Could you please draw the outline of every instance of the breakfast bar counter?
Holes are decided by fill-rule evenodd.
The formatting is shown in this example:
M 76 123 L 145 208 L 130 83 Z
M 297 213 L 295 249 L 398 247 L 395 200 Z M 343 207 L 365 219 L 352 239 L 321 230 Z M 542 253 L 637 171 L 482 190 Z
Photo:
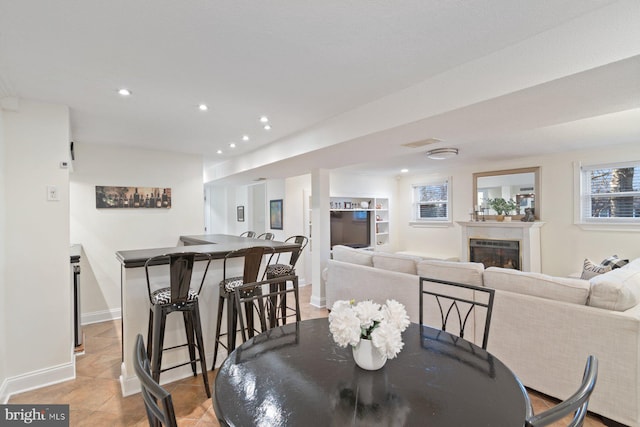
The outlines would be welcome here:
M 207 363 L 210 369 L 213 353 L 216 315 L 219 296 L 218 284 L 223 278 L 222 266 L 224 257 L 232 251 L 245 249 L 255 246 L 267 246 L 273 248 L 275 252 L 287 252 L 297 248 L 297 244 L 219 234 L 181 236 L 180 241 L 184 246 L 117 251 L 116 257 L 120 264 L 121 276 L 122 346 L 122 362 L 120 379 L 123 397 L 140 391 L 139 384 L 133 368 L 133 350 L 137 334 L 147 335 L 150 303 L 148 293 L 144 265 L 149 258 L 160 255 L 183 252 L 199 252 L 211 254 L 213 260 L 209 268 L 199 299 L 200 311 Z M 183 343 L 185 338 L 182 316 L 168 316 L 165 332 L 165 348 Z M 162 384 L 192 375 L 189 365 L 163 373 L 161 377 Z M 178 361 L 189 360 L 187 349 L 181 349 L 163 354 L 163 365 L 169 366 Z M 242 275 L 243 261 L 240 257 L 227 262 L 227 274 Z M 202 261 L 194 264 L 192 283 L 199 284 L 201 279 L 206 262 Z M 222 348 L 218 360 L 220 364 L 227 355 Z M 165 281 L 168 287 L 169 278 L 155 276 L 155 281 Z M 223 318 L 223 329 L 226 329 L 225 321 Z

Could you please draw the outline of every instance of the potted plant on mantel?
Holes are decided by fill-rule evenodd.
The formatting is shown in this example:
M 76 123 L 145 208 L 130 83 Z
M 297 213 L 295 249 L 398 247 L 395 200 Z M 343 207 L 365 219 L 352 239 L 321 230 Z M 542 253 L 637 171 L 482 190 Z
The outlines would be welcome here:
M 497 198 L 493 199 L 488 199 L 488 206 L 496 212 L 496 220 L 500 222 L 505 220 L 505 215 L 507 215 L 517 207 L 516 202 L 512 199 L 506 200 L 503 198 Z

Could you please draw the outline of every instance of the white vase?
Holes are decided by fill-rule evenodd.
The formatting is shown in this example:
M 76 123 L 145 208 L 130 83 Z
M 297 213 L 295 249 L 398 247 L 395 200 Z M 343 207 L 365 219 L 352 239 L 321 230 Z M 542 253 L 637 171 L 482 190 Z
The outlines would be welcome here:
M 367 339 L 361 339 L 355 347 L 352 347 L 352 351 L 354 360 L 358 366 L 366 370 L 377 370 L 383 367 L 387 359 L 386 355 L 379 352 L 373 345 L 371 340 Z

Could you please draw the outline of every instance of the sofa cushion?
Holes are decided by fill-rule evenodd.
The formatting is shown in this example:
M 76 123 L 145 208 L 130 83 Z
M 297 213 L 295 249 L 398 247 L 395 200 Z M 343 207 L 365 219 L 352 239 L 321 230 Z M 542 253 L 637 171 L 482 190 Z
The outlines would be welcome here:
M 624 266 L 601 275 L 597 275 L 590 280 L 591 291 L 588 305 L 601 308 L 617 311 L 624 311 L 637 305 L 640 303 L 640 258 Z
M 344 262 L 372 267 L 373 265 L 372 259 L 373 253 L 372 251 L 368 251 L 356 249 L 350 247 L 339 245 L 334 245 L 332 251 L 333 259 Z
M 599 264 L 594 264 L 590 259 L 585 259 L 583 267 L 583 271 L 581 277 L 583 279 L 590 279 L 598 274 L 602 274 L 617 268 L 620 268 L 629 263 L 629 259 L 620 259 L 617 255 L 613 255 L 606 258 Z
M 403 255 L 384 253 L 374 253 L 372 259 L 373 267 L 393 271 L 416 275 L 417 274 L 416 263 L 420 261 L 422 258 Z
M 523 272 L 518 270 L 495 267 L 490 267 L 484 271 L 484 283 L 486 287 L 544 298 L 578 304 L 585 305 L 589 296 L 590 285 L 588 281 L 579 279 L 555 277 L 539 273 L 527 272 Z
M 432 260 L 422 260 L 417 265 L 417 272 L 419 276 L 429 278 L 479 286 L 483 286 L 483 277 L 484 266 L 482 263 L 466 262 L 459 262 Z
M 582 273 L 580 277 L 582 279 L 588 280 L 598 275 L 603 274 L 612 270 L 613 266 L 610 264 L 607 265 L 597 264 L 587 258 L 584 260 Z

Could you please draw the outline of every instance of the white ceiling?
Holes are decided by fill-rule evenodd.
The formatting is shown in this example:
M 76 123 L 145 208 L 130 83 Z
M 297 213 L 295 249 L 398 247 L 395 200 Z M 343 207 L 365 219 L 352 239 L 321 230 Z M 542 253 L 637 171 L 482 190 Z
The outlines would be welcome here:
M 435 136 L 462 150 L 457 161 L 476 161 L 487 156 L 515 156 L 608 143 L 640 142 L 640 45 L 630 57 L 596 60 L 597 66 L 559 72 L 532 84 L 493 89 L 492 95 L 446 110 L 420 116 L 401 126 L 380 127 L 372 123 L 370 132 L 342 138 L 330 126 L 354 111 L 448 75 L 463 67 L 590 16 L 611 16 L 613 8 L 640 26 L 640 3 L 635 0 L 350 0 L 325 0 L 317 2 L 302 0 L 192 0 L 180 2 L 173 0 L 0 0 L 0 97 L 15 97 L 69 105 L 73 140 L 85 144 L 108 144 L 202 154 L 208 162 L 225 171 L 220 177 L 247 180 L 260 176 L 293 175 L 321 167 L 395 174 L 400 167 L 424 168 L 423 149 L 407 149 L 400 144 Z M 305 154 L 303 139 L 310 130 L 324 128 L 334 135 Z M 273 129 L 265 132 L 257 119 L 262 115 L 269 116 Z M 601 26 L 615 38 L 617 22 L 604 22 Z M 119 87 L 128 87 L 134 95 L 125 99 L 115 93 Z M 544 50 L 521 53 L 525 57 L 550 56 Z M 578 40 L 572 48 L 570 39 L 563 48 L 586 49 Z M 209 112 L 198 111 L 199 103 L 208 103 Z M 529 66 L 533 76 L 547 70 Z M 509 70 L 510 63 L 492 64 Z M 247 143 L 240 139 L 245 133 L 252 138 Z

